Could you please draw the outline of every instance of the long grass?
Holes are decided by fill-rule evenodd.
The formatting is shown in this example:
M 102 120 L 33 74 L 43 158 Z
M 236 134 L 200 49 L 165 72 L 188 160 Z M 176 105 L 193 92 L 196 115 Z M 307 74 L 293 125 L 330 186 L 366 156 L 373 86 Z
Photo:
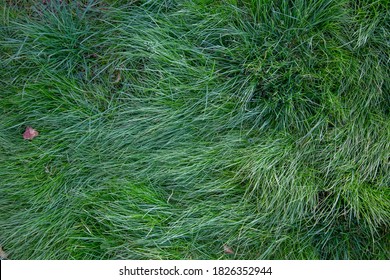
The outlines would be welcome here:
M 0 244 L 11 259 L 390 259 L 390 41 L 390 6 L 388 0 L 370 1 L 299 0 L 289 1 L 269 0 L 59 1 L 2 1 L 0 7 Z M 21 136 L 28 125 L 39 131 L 39 137 L 25 141 Z M 233 250 L 233 254 L 224 253 L 224 244 Z

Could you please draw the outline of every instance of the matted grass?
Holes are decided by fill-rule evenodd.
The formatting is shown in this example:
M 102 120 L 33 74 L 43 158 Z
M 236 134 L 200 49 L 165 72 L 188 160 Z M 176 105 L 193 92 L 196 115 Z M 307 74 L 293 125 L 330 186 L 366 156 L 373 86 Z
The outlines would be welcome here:
M 390 253 L 390 55 L 390 1 L 312 0 L 245 0 L 81 1 L 2 1 L 0 6 L 0 115 L 0 244 L 11 259 L 390 259 Z M 39 131 L 39 137 L 24 141 L 22 134 L 28 125 Z M 233 254 L 224 253 L 224 244 L 233 249 Z

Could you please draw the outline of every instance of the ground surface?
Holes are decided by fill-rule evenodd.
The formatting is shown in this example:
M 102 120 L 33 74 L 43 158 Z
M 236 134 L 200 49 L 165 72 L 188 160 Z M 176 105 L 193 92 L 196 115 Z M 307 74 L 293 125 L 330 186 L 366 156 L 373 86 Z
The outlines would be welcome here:
M 389 40 L 390 36 L 389 1 L 322 0 L 312 1 L 246 0 L 77 1 L 8 1 L 0 0 L 0 245 L 9 258 L 19 259 L 390 259 L 390 113 Z M 22 138 L 27 126 L 39 132 L 30 134 L 30 141 Z

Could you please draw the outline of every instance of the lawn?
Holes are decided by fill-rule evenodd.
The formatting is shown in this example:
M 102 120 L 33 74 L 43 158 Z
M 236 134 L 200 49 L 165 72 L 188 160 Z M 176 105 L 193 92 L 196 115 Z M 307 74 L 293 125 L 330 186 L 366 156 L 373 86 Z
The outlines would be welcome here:
M 390 2 L 386 0 L 201 0 L 65 1 L 0 0 L 0 246 L 10 259 L 390 259 Z M 39 133 L 26 140 L 22 135 L 29 126 Z

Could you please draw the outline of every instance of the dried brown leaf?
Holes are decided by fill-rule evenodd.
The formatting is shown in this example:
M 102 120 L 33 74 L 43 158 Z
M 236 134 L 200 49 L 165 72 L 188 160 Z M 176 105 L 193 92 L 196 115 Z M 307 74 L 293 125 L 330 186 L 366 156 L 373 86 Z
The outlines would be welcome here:
M 28 126 L 23 134 L 23 138 L 27 140 L 31 140 L 37 136 L 39 135 L 38 131 L 29 126 Z
M 7 253 L 3 251 L 2 247 L 0 245 L 0 259 L 7 259 L 8 255 Z
M 224 253 L 227 254 L 234 254 L 234 252 L 228 245 L 224 244 L 223 247 Z
M 121 75 L 119 71 L 118 70 L 115 81 L 114 82 L 114 83 L 118 83 L 121 79 Z

